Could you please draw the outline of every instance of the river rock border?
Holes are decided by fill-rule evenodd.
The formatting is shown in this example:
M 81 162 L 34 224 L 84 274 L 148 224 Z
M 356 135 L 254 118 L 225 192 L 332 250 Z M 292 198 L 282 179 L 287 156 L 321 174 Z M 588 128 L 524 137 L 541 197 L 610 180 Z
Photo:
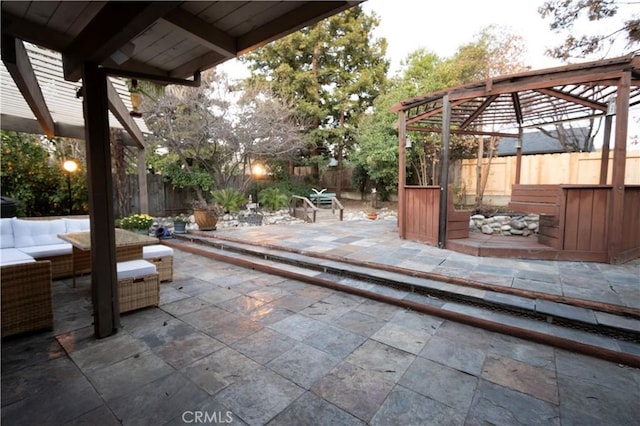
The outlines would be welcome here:
M 479 214 L 471 215 L 469 226 L 471 232 L 479 232 L 490 235 L 521 236 L 526 237 L 530 235 L 537 234 L 539 226 L 539 215 L 532 214 L 528 215 L 516 215 L 512 216 L 506 215 L 500 215 L 489 217 Z

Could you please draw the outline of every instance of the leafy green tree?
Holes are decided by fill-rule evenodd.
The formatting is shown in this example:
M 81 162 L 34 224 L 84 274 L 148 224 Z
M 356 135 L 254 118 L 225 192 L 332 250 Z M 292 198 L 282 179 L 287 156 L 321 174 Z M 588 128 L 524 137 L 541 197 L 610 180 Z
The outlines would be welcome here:
M 0 170 L 2 194 L 15 200 L 18 216 L 45 216 L 66 214 L 69 203 L 66 180 L 61 168 L 61 163 L 44 147 L 42 142 L 35 136 L 19 133 L 2 131 L 0 135 L 1 147 Z M 84 184 L 84 178 L 81 173 L 77 173 L 72 176 L 72 199 L 82 200 Z M 82 204 L 77 204 L 73 206 L 76 212 L 82 208 Z
M 390 112 L 390 108 L 401 100 L 501 74 L 523 69 L 520 59 L 523 51 L 521 39 L 497 27 L 487 27 L 478 34 L 473 42 L 461 46 L 451 58 L 442 58 L 431 52 L 421 49 L 412 52 L 402 64 L 400 72 L 391 80 L 388 90 L 375 100 L 373 112 L 361 122 L 357 139 L 358 145 L 352 155 L 356 164 L 366 169 L 371 179 L 375 181 L 379 190 L 390 190 L 397 187 L 398 154 L 397 115 Z M 408 136 L 412 140 L 413 148 L 407 151 L 408 181 L 423 185 L 437 184 L 438 168 L 438 159 L 440 155 L 440 135 L 414 132 L 409 132 Z M 451 159 L 472 157 L 478 144 L 473 138 L 451 136 Z
M 354 144 L 358 119 L 372 104 L 385 85 L 388 62 L 384 57 L 386 49 L 386 39 L 372 39 L 371 32 L 379 23 L 377 15 L 364 13 L 361 7 L 353 7 L 346 11 L 297 32 L 246 55 L 243 59 L 253 71 L 252 83 L 268 85 L 278 97 L 292 101 L 296 106 L 296 113 L 307 122 L 305 129 L 309 137 L 309 153 L 306 159 L 312 166 L 315 180 L 319 175 L 319 164 L 332 151 L 341 167 L 347 148 Z
M 566 32 L 567 34 L 563 44 L 548 50 L 547 54 L 552 57 L 565 60 L 571 57 L 583 57 L 603 51 L 607 51 L 616 40 L 622 37 L 626 40 L 628 49 L 634 49 L 640 42 L 640 16 L 637 9 L 632 13 L 627 14 L 619 27 L 606 33 L 594 30 L 594 22 L 612 18 L 619 15 L 621 5 L 629 7 L 638 2 L 625 2 L 614 0 L 546 0 L 538 10 L 543 19 L 550 19 L 549 28 L 559 33 Z M 590 22 L 591 34 L 579 36 L 575 34 L 574 24 L 586 18 Z M 629 13 L 629 9 L 621 13 Z

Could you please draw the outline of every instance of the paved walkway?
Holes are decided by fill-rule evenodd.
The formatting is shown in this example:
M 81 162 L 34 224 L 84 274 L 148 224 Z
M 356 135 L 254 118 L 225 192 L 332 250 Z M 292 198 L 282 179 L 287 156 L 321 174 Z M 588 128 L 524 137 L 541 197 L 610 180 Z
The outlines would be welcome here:
M 621 265 L 588 262 L 551 261 L 478 257 L 399 239 L 396 220 L 381 220 L 375 221 L 357 220 L 341 222 L 328 222 L 316 224 L 295 224 L 284 226 L 243 227 L 219 229 L 211 234 L 222 238 L 227 237 L 243 241 L 313 254 L 326 254 L 351 260 L 392 266 L 414 271 L 429 272 L 445 276 L 463 278 L 491 285 L 495 288 L 506 287 L 623 307 L 640 315 L 640 259 Z
M 80 278 L 74 290 L 69 279 L 54 282 L 55 331 L 3 340 L 2 348 L 2 423 L 9 425 L 115 424 L 146 425 L 208 424 L 295 425 L 464 425 L 487 424 L 559 425 L 582 424 L 613 425 L 640 424 L 640 370 L 460 324 L 354 296 L 176 251 L 174 282 L 161 284 L 161 305 L 122 316 L 122 329 L 112 337 L 96 341 L 92 334 L 89 277 Z M 394 223 L 347 222 L 341 238 L 313 226 L 291 226 L 289 231 L 305 237 L 306 243 L 296 243 L 296 236 L 276 232 L 275 227 L 247 228 L 223 232 L 285 246 L 307 244 L 306 249 L 373 259 L 382 262 L 425 265 L 471 275 L 481 273 L 505 277 L 512 266 L 511 281 L 536 279 L 516 276 L 521 272 L 540 273 L 563 291 L 570 283 L 563 277 L 596 275 L 632 295 L 638 266 L 509 261 L 473 258 L 393 239 Z

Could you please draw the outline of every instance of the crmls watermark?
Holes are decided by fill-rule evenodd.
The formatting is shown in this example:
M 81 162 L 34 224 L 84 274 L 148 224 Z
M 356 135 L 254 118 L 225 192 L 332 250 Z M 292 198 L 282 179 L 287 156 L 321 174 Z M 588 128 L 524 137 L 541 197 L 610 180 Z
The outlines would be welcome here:
M 211 412 L 205 411 L 185 411 L 182 415 L 182 422 L 189 424 L 224 424 L 233 422 L 233 413 L 230 411 L 215 411 Z

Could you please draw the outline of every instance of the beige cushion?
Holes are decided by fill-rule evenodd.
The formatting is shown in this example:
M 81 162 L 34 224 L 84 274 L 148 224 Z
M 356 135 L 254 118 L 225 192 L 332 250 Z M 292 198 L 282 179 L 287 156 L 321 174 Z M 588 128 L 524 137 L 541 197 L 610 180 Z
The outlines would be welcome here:
M 173 256 L 173 248 L 163 245 L 159 244 L 155 245 L 143 246 L 143 259 L 149 259 L 169 256 Z

